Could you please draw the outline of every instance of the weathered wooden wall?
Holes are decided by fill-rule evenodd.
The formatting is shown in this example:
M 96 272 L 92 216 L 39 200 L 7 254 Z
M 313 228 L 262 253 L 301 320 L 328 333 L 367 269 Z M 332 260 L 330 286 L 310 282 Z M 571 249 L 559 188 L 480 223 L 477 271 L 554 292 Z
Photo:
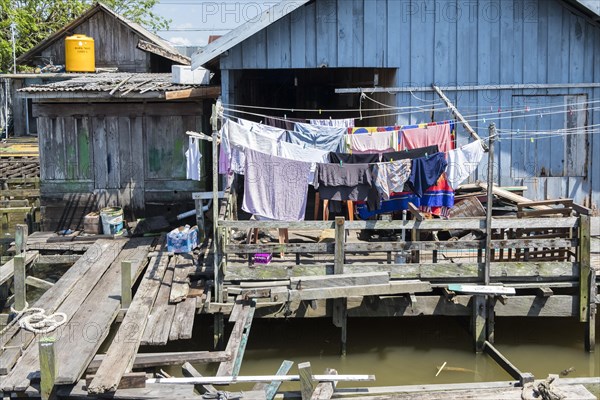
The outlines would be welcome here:
M 600 89 L 592 86 L 552 89 L 535 89 L 536 84 L 577 84 L 598 82 L 600 78 L 600 26 L 574 10 L 563 0 L 322 0 L 317 0 L 300 8 L 234 47 L 221 57 L 223 101 L 229 104 L 241 104 L 235 75 L 244 69 L 264 70 L 264 80 L 272 79 L 272 70 L 335 68 L 392 68 L 396 70 L 393 87 L 429 86 L 433 83 L 442 86 L 457 86 L 531 84 L 528 90 L 466 90 L 447 93 L 483 136 L 487 136 L 487 127 L 494 117 L 503 117 L 495 122 L 498 128 L 515 132 L 527 130 L 552 130 L 600 123 L 600 108 L 594 104 L 578 106 L 573 113 L 565 113 L 569 103 L 600 99 Z M 527 196 L 533 199 L 572 197 L 586 206 L 600 207 L 600 166 L 592 155 L 600 153 L 600 135 L 587 133 L 582 129 L 575 135 L 533 140 L 521 138 L 505 139 L 499 142 L 496 151 L 496 176 L 501 185 L 528 185 Z M 440 100 L 434 92 L 404 93 L 395 95 L 396 106 L 417 106 L 430 105 Z M 431 121 L 432 113 L 428 111 L 399 115 L 396 122 L 402 124 Z M 548 111 L 561 112 L 522 119 L 525 109 L 563 105 Z M 448 119 L 449 113 L 442 107 L 432 117 L 437 120 Z M 486 161 L 473 179 L 486 179 Z M 459 144 L 467 143 L 468 135 L 459 129 Z M 510 114 L 497 113 L 516 109 L 524 112 Z M 337 82 L 337 87 L 349 87 L 345 82 Z
M 138 49 L 137 44 L 141 37 L 111 15 L 103 12 L 97 12 L 72 31 L 65 35 L 41 52 L 41 57 L 57 65 L 65 65 L 65 47 L 64 38 L 73 34 L 84 34 L 95 39 L 95 57 L 96 67 L 118 67 L 119 71 L 128 72 L 151 72 L 151 58 L 151 54 Z M 44 60 L 35 60 L 35 64 L 44 65 Z M 152 71 L 153 72 L 170 72 L 170 67 L 168 71 Z
M 34 114 L 37 118 L 39 131 L 42 205 L 46 207 L 46 229 L 52 229 L 63 224 L 65 219 L 77 224 L 85 212 L 107 206 L 122 206 L 130 218 L 147 216 L 149 207 L 158 206 L 166 216 L 186 209 L 185 204 L 192 205 L 191 192 L 201 190 L 205 182 L 186 180 L 186 162 L 185 153 L 188 147 L 187 130 L 202 131 L 204 124 L 202 103 L 98 103 L 94 104 L 76 103 L 34 104 Z M 65 212 L 75 217 L 66 217 Z
M 8 120 L 12 114 L 12 106 L 11 83 L 10 79 L 2 78 L 0 80 L 0 133 L 4 132 Z

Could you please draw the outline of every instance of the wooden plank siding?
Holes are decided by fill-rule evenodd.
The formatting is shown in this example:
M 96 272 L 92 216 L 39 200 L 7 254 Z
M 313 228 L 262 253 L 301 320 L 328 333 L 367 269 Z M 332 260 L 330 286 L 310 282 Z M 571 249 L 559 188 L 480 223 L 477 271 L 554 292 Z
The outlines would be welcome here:
M 65 49 L 64 38 L 73 34 L 82 34 L 94 38 L 95 50 L 95 66 L 101 68 L 118 67 L 121 72 L 150 72 L 151 54 L 136 48 L 138 41 L 142 38 L 122 23 L 116 21 L 114 17 L 103 12 L 98 12 L 78 26 L 71 32 L 65 33 L 63 37 L 56 41 L 41 52 L 41 57 L 51 61 L 55 64 L 65 64 Z M 38 64 L 44 64 L 40 60 Z
M 269 85 L 270 70 L 278 70 L 326 68 L 371 70 L 371 76 L 390 68 L 392 81 L 378 84 L 397 87 L 460 86 L 511 84 L 532 84 L 529 89 L 452 91 L 446 93 L 486 138 L 489 122 L 496 122 L 497 128 L 514 131 L 563 129 L 574 123 L 579 125 L 600 123 L 599 115 L 593 104 L 583 106 L 573 115 L 545 113 L 565 110 L 567 100 L 575 103 L 597 99 L 599 89 L 590 88 L 538 89 L 535 84 L 592 83 L 600 80 L 600 27 L 586 16 L 575 11 L 563 0 L 447 0 L 442 2 L 429 0 L 415 2 L 391 0 L 319 0 L 308 3 L 232 48 L 220 57 L 224 103 L 264 105 L 242 97 L 248 87 L 237 85 L 246 76 L 243 69 L 252 69 L 256 81 L 256 70 L 265 69 L 262 84 Z M 588 207 L 600 207 L 600 168 L 590 155 L 600 148 L 600 135 L 588 134 L 582 129 L 579 135 L 528 140 L 520 139 L 499 141 L 496 148 L 495 176 L 501 186 L 527 185 L 526 196 L 533 199 L 568 197 Z M 432 92 L 419 92 L 415 98 L 408 92 L 385 98 L 396 106 L 423 106 L 439 100 Z M 402 124 L 428 122 L 433 114 L 428 110 L 398 116 L 395 122 Z M 471 181 L 486 180 L 487 156 L 472 177 Z M 457 145 L 467 144 L 471 139 L 462 127 L 458 127 Z M 328 83 L 332 87 L 344 88 L 352 85 L 345 74 L 345 78 Z M 522 118 L 527 108 L 560 106 L 546 111 L 530 111 L 532 117 Z M 437 120 L 448 119 L 447 110 L 436 110 L 433 117 Z M 524 110 L 513 118 L 493 119 L 512 115 L 502 113 L 514 109 Z M 360 87 L 370 87 L 361 80 Z M 477 119 L 477 114 L 488 114 Z
M 45 103 L 36 105 L 35 109 L 40 135 L 40 162 L 42 166 L 41 189 L 41 200 L 46 212 L 45 229 L 82 227 L 82 217 L 89 211 L 107 206 L 122 206 L 129 217 L 144 217 L 147 203 L 172 204 L 187 201 L 192 208 L 191 193 L 202 189 L 204 183 L 186 179 L 186 163 L 185 152 L 188 146 L 187 130 L 202 131 L 205 124 L 201 105 L 190 103 L 166 104 L 162 103 L 130 104 L 83 104 Z

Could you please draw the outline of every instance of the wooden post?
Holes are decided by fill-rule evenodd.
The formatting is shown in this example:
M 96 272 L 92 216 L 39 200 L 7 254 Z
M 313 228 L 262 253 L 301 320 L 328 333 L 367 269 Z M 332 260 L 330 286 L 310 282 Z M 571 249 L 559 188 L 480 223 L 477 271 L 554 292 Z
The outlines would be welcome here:
M 597 295 L 596 291 L 597 291 L 595 283 L 596 279 L 596 271 L 592 269 L 590 275 L 590 296 L 589 315 L 586 330 L 585 343 L 586 351 L 591 352 L 595 352 L 595 343 L 596 341 L 595 336 L 597 305 L 593 300 Z
M 26 299 L 26 273 L 25 256 L 21 254 L 14 257 L 13 261 L 14 265 L 14 309 L 18 311 L 22 311 L 26 308 L 27 304 Z
M 482 352 L 484 344 L 486 340 L 486 323 L 487 317 L 486 296 L 480 295 L 475 295 L 471 297 L 472 307 L 472 327 L 474 340 L 475 350 L 478 353 Z
M 212 127 L 212 180 L 213 202 L 212 206 L 213 226 L 213 260 L 214 282 L 215 298 L 216 302 L 223 302 L 223 290 L 221 276 L 221 245 L 218 233 L 218 216 L 219 212 L 218 189 L 219 184 L 218 169 L 218 111 L 221 107 L 221 101 L 219 100 L 212 107 L 211 123 Z M 222 313 L 215 313 L 214 318 L 214 345 L 216 349 L 222 349 L 224 345 L 224 318 Z
M 590 284 L 591 262 L 591 237 L 590 233 L 591 225 L 591 220 L 589 216 L 581 214 L 579 222 L 579 250 L 580 278 L 579 282 L 580 288 L 580 322 L 588 322 L 590 298 Z
M 131 261 L 122 261 L 121 264 L 121 309 L 128 309 L 131 303 L 132 299 L 132 284 L 131 269 L 132 265 Z
M 26 251 L 28 234 L 28 229 L 27 225 L 21 224 L 16 225 L 15 241 L 16 255 L 20 255 Z
M 298 364 L 299 378 L 300 378 L 301 394 L 302 400 L 310 400 L 313 392 L 316 386 L 312 376 L 312 371 L 310 362 L 306 362 Z
M 40 395 L 43 400 L 54 398 L 52 391 L 53 391 L 54 384 L 58 369 L 55 356 L 55 350 L 54 346 L 55 342 L 55 338 L 51 337 L 45 337 L 39 340 L 40 381 Z
M 484 342 L 483 350 L 493 359 L 510 375 L 515 379 L 518 379 L 521 386 L 534 381 L 534 376 L 530 373 L 523 373 L 493 346 L 488 340 Z
M 486 240 L 485 257 L 484 280 L 484 285 L 489 285 L 490 281 L 491 246 L 492 236 L 492 213 L 494 178 L 494 170 L 493 172 L 494 164 L 494 139 L 496 132 L 495 124 L 493 122 L 489 128 L 490 139 L 489 140 L 488 167 L 487 197 L 486 214 Z
M 492 256 L 492 229 L 494 174 L 494 146 L 496 131 L 496 127 L 493 122 L 489 127 L 488 167 L 487 176 L 487 194 L 486 217 L 486 244 L 485 253 L 484 276 L 484 283 L 486 286 L 490 284 L 490 275 Z M 493 343 L 495 338 L 494 329 L 495 324 L 494 319 L 494 306 L 495 300 L 493 296 L 487 296 L 484 300 L 483 306 L 485 309 L 484 313 L 486 319 L 483 334 L 486 339 Z M 476 342 L 476 351 L 480 353 L 479 342 Z
M 335 222 L 335 243 L 334 266 L 334 274 L 343 274 L 344 270 L 345 248 L 345 230 L 344 226 L 345 222 L 344 217 L 336 217 Z M 347 330 L 347 298 L 338 298 L 333 300 L 333 324 L 341 329 L 341 355 L 346 356 Z

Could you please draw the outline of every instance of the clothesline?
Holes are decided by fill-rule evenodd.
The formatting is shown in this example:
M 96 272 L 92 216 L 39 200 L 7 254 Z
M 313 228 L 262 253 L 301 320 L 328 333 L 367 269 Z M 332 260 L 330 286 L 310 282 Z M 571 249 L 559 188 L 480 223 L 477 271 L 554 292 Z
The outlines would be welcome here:
M 447 106 L 431 109 L 430 105 L 426 106 L 402 106 L 402 107 L 387 105 L 370 98 L 363 93 L 366 98 L 379 104 L 386 108 L 373 108 L 367 109 L 363 108 L 355 109 L 346 109 L 342 110 L 338 109 L 300 109 L 244 105 L 224 104 L 224 107 L 231 109 L 233 107 L 265 110 L 274 111 L 303 112 L 323 113 L 324 112 L 345 112 L 343 113 L 363 111 L 365 112 L 374 111 L 403 110 L 415 110 L 427 112 L 436 111 L 450 111 Z M 483 113 L 464 115 L 465 119 L 476 117 L 482 117 L 518 113 L 527 113 L 538 114 L 534 111 L 540 111 L 566 107 L 567 105 L 563 104 L 558 104 L 549 106 L 533 107 L 526 106 L 502 111 L 501 108 L 496 111 L 492 111 L 488 113 Z M 600 103 L 600 100 L 591 100 L 583 102 L 571 103 L 568 106 L 591 105 Z M 411 112 L 405 113 L 396 113 L 392 115 L 404 115 L 411 114 Z M 567 113 L 579 110 L 567 110 L 562 112 Z M 378 117 L 379 115 L 374 116 L 368 116 L 363 118 L 369 118 Z M 442 105 L 445 103 L 437 103 L 433 106 Z M 386 117 L 391 114 L 385 114 Z M 468 106 L 462 108 L 469 108 Z

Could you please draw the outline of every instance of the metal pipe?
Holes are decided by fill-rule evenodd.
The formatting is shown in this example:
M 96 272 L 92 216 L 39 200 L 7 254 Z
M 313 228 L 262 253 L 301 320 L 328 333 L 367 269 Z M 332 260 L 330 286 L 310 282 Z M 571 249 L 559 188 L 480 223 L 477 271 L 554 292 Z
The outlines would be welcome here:
M 502 84 L 480 85 L 443 86 L 437 87 L 445 92 L 460 91 L 504 90 L 527 90 L 550 89 L 563 89 L 572 88 L 570 89 L 600 88 L 600 83 L 563 83 L 559 84 Z M 335 89 L 335 94 L 350 94 L 371 93 L 398 93 L 421 92 L 432 92 L 436 91 L 432 87 L 422 86 L 407 86 L 403 87 L 384 87 L 362 88 L 339 88 Z
M 196 215 L 196 209 L 194 209 L 187 212 L 182 213 L 177 215 L 177 219 L 180 220 Z M 205 212 L 209 210 L 211 205 L 213 201 L 214 200 L 210 199 L 207 205 L 202 206 L 202 212 Z

